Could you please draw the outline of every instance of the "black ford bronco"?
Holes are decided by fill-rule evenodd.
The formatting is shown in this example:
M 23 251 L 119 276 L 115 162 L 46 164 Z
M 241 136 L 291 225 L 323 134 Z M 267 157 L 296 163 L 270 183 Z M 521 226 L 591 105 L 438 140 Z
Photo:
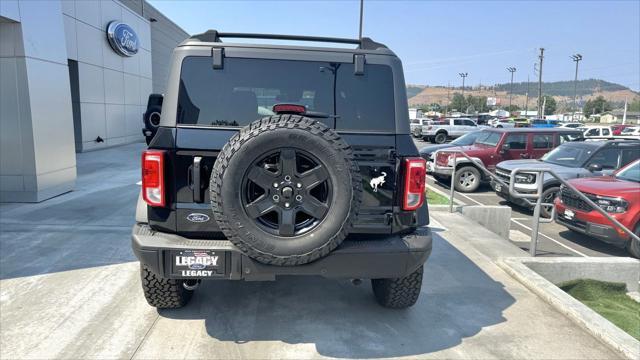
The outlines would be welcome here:
M 432 242 L 424 193 L 426 165 L 411 139 L 403 71 L 400 59 L 385 46 L 365 37 L 360 40 L 278 35 L 221 33 L 211 30 L 186 40 L 174 50 L 166 94 L 150 96 L 145 133 L 150 147 L 142 154 L 142 189 L 132 235 L 132 247 L 141 265 L 142 288 L 149 304 L 159 308 L 177 308 L 186 304 L 202 279 L 266 281 L 281 275 L 317 275 L 329 278 L 371 279 L 376 300 L 385 307 L 404 308 L 416 303 L 422 284 L 423 266 L 431 252 Z M 357 48 L 339 48 L 236 44 L 224 42 L 220 38 L 255 38 L 356 44 Z

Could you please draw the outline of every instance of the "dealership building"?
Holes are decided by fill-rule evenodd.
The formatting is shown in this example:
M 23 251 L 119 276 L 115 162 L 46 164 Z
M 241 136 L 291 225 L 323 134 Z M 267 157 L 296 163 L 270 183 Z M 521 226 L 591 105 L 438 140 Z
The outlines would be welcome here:
M 0 5 L 0 202 L 37 202 L 73 190 L 76 178 L 76 153 L 129 143 L 142 141 L 142 117 L 149 93 L 163 92 L 168 75 L 171 50 L 189 36 L 185 31 L 143 0 L 106 0 L 100 1 L 78 0 L 1 0 Z

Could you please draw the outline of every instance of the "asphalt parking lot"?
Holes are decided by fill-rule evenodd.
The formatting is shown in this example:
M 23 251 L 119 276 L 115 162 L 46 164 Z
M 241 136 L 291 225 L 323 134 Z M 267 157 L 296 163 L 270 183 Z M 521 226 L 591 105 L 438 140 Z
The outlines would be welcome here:
M 332 280 L 315 277 L 283 277 L 274 282 L 204 282 L 188 306 L 182 309 L 158 311 L 146 304 L 141 289 L 138 264 L 130 249 L 130 234 L 139 187 L 139 154 L 144 146 L 137 144 L 78 155 L 78 183 L 75 191 L 38 204 L 0 204 L 0 359 L 65 358 L 138 358 L 142 359 L 209 358 L 353 358 L 436 358 L 497 359 L 526 358 L 607 359 L 620 357 L 502 270 L 486 255 L 477 249 L 476 243 L 491 241 L 495 235 L 457 214 L 439 213 L 431 223 L 434 239 L 433 253 L 427 263 L 420 298 L 415 307 L 399 311 L 381 308 L 374 300 L 368 282 L 354 287 L 349 280 Z M 527 256 L 515 247 L 509 247 L 510 256 Z M 508 244 L 497 238 L 498 249 Z
M 584 235 L 573 233 L 563 226 L 554 222 L 550 223 L 541 223 L 539 228 L 538 247 L 538 256 L 629 256 L 626 250 L 600 241 Z M 532 218 L 533 211 L 509 204 L 503 199 L 496 195 L 488 184 L 484 184 L 475 193 L 455 193 L 455 198 L 468 205 L 506 205 L 512 207 L 511 224 L 511 241 L 520 248 L 528 251 L 530 247 L 530 242 Z M 437 182 L 433 177 L 428 176 L 428 186 L 450 194 L 450 185 Z M 431 144 L 414 138 L 414 141 L 418 149 Z

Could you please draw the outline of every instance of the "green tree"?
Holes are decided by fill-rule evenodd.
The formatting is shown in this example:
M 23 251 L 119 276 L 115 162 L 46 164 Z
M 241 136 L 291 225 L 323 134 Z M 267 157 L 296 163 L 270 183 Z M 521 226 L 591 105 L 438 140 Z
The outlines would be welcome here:
M 456 110 L 462 112 L 466 111 L 467 104 L 466 100 L 461 93 L 454 93 L 452 98 L 449 104 L 449 111 Z
M 521 110 L 521 109 L 518 105 L 514 104 L 510 105 L 512 106 L 506 106 L 505 109 L 511 113 L 512 112 Z
M 594 114 L 600 114 L 604 112 L 611 111 L 612 107 L 610 103 L 602 96 L 598 96 L 597 98 L 588 100 L 586 102 L 584 105 L 583 110 L 584 115 L 587 117 Z
M 557 103 L 555 99 L 551 96 L 549 96 L 545 95 L 544 98 L 546 98 L 545 108 L 544 111 L 544 115 L 551 115 L 555 113 L 557 107 Z
M 628 102 L 627 110 L 636 112 L 640 111 L 640 98 L 636 98 L 629 103 Z

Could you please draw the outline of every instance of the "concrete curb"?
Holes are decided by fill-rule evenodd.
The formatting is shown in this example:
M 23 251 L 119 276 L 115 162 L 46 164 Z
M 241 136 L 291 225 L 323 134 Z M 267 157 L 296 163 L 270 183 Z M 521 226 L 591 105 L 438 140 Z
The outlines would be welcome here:
M 638 359 L 640 355 L 640 342 L 571 296 L 527 266 L 526 262 L 537 262 L 538 259 L 528 258 L 504 258 L 497 261 L 498 266 L 559 311 L 597 338 L 629 359 Z M 555 258 L 552 260 L 559 261 L 565 260 L 568 258 Z M 582 258 L 587 262 L 590 258 Z
M 485 205 L 481 206 L 473 205 L 462 207 L 459 212 L 465 217 L 481 225 L 504 239 L 509 240 L 511 221 L 511 208 L 507 206 L 499 206 Z

